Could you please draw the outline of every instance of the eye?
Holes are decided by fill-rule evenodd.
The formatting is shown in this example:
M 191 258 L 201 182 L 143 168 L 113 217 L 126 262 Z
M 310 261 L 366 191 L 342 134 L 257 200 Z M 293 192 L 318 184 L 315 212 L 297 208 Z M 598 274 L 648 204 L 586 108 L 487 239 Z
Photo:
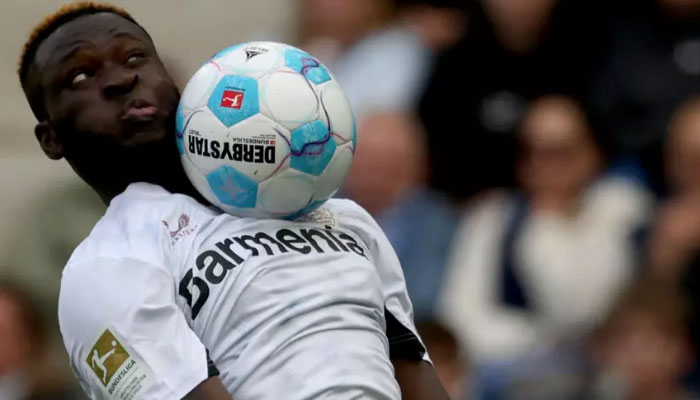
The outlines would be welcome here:
M 132 54 L 127 58 L 126 63 L 128 65 L 134 65 L 141 61 L 141 60 L 145 58 L 144 54 L 140 53 L 134 53 L 136 54 Z
M 73 77 L 71 81 L 71 85 L 76 85 L 88 79 L 89 78 L 89 74 L 85 72 L 77 72 Z

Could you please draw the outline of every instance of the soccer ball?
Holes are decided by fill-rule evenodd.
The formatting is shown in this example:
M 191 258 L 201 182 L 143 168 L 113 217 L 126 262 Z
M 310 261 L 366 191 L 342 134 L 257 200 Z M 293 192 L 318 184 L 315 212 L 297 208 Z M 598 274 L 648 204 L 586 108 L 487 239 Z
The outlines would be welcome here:
M 176 119 L 177 144 L 185 171 L 195 187 L 206 199 L 226 212 L 243 217 L 294 219 L 319 207 L 338 190 L 349 170 L 356 145 L 356 125 L 346 96 L 327 68 L 306 52 L 284 44 L 268 42 L 253 42 L 233 46 L 216 54 L 193 75 L 182 94 Z

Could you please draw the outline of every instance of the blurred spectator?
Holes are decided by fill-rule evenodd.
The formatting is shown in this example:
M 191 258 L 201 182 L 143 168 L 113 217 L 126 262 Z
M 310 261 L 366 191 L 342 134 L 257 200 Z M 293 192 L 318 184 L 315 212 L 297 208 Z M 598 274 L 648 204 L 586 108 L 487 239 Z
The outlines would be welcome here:
M 302 27 L 301 47 L 315 55 L 331 69 L 345 91 L 356 116 L 360 117 L 378 110 L 412 111 L 416 105 L 430 70 L 434 52 L 451 45 L 461 37 L 465 23 L 459 0 L 400 0 L 398 8 L 395 0 L 302 0 Z
M 585 398 L 595 400 L 687 400 L 698 398 L 686 393 L 682 385 L 682 379 L 689 370 L 692 364 L 693 356 L 688 334 L 688 308 L 683 299 L 674 288 L 654 282 L 641 282 L 630 289 L 619 299 L 596 336 L 594 357 L 599 371 L 595 378 L 590 393 Z
M 46 336 L 44 320 L 39 310 L 27 296 L 23 290 L 6 282 L 0 282 L 0 399 L 5 400 L 70 400 L 80 398 L 68 391 L 63 390 L 62 382 L 57 379 L 62 374 L 54 374 L 50 375 L 42 373 L 41 369 L 45 354 Z
M 636 182 L 613 176 L 600 176 L 603 165 L 603 158 L 579 105 L 570 97 L 548 96 L 535 101 L 527 113 L 521 129 L 522 151 L 519 158 L 517 174 L 522 190 L 515 193 L 493 193 L 478 201 L 464 219 L 454 242 L 454 253 L 447 273 L 442 301 L 442 314 L 477 362 L 486 363 L 513 357 L 537 347 L 550 345 L 562 338 L 573 339 L 584 334 L 606 310 L 609 303 L 633 273 L 635 246 L 633 235 L 646 223 L 650 213 L 651 199 Z
M 360 121 L 358 132 L 358 147 L 344 191 L 373 215 L 385 232 L 394 247 L 401 262 L 417 320 L 432 318 L 437 296 L 442 286 L 443 272 L 448 252 L 458 220 L 459 213 L 449 200 L 427 188 L 425 182 L 427 163 L 423 132 L 417 121 L 410 114 L 396 113 L 383 113 L 370 116 Z
M 0 289 L 0 398 L 10 400 L 25 399 L 29 392 L 29 369 L 31 365 L 38 357 L 41 351 L 42 339 L 41 335 L 42 329 L 38 313 L 23 293 L 7 284 L 1 284 Z
M 426 126 L 432 163 L 430 180 L 432 185 L 459 198 L 468 197 L 484 189 L 513 184 L 515 180 L 513 176 L 516 147 L 515 131 L 530 100 L 547 93 L 564 93 L 578 96 L 586 91 L 605 50 L 607 17 L 596 5 L 597 1 L 541 0 L 481 0 L 468 10 L 468 25 L 466 35 L 457 45 L 439 57 L 420 105 L 420 114 Z
M 455 336 L 452 332 L 440 323 L 433 321 L 425 321 L 418 324 L 417 328 L 435 366 L 438 377 L 440 381 L 447 391 L 451 399 L 456 400 L 463 400 L 469 392 L 470 373 L 468 360 L 464 353 Z
M 669 118 L 681 100 L 700 91 L 700 0 L 641 0 L 616 22 L 609 38 L 610 46 L 609 53 L 591 96 L 593 113 L 608 137 L 607 140 L 618 157 L 634 157 L 640 159 L 647 172 L 653 186 L 656 190 L 663 191 L 662 144 Z
M 668 197 L 660 210 L 650 237 L 649 246 L 649 273 L 655 279 L 684 290 L 691 300 L 691 333 L 695 347 L 700 346 L 700 97 L 691 97 L 676 110 L 669 125 L 665 151 L 665 169 L 670 191 Z M 700 364 L 696 369 L 693 379 L 696 385 L 700 385 Z
M 316 50 L 318 57 L 326 57 L 333 58 L 340 52 L 351 46 L 372 31 L 383 27 L 394 11 L 394 2 L 390 0 L 300 0 L 300 38 L 301 44 L 308 48 Z
M 592 335 L 579 344 L 569 343 L 529 354 L 500 368 L 500 385 L 491 388 L 491 392 L 485 394 L 484 399 L 515 400 L 686 400 L 695 399 L 681 385 L 682 378 L 689 371 L 693 357 L 688 335 L 688 308 L 684 300 L 674 288 L 653 281 L 641 280 L 627 288 L 616 300 L 607 315 Z
M 680 106 L 673 116 L 668 129 L 668 137 L 665 152 L 665 161 L 666 179 L 669 183 L 670 190 L 669 197 L 660 212 L 650 242 L 650 267 L 655 278 L 675 283 L 679 282 L 684 272 L 684 268 L 700 249 L 700 97 L 693 97 Z

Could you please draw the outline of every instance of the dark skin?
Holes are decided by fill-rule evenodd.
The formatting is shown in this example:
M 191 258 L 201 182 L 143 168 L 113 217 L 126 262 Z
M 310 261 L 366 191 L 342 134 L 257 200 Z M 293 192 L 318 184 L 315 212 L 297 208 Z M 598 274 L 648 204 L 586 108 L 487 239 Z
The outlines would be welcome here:
M 63 25 L 40 45 L 27 79 L 31 93 L 41 90 L 44 113 L 35 129 L 36 136 L 46 155 L 52 159 L 65 158 L 80 177 L 96 190 L 106 204 L 133 182 L 148 182 L 160 185 L 172 192 L 185 193 L 202 200 L 185 177 L 175 145 L 174 124 L 179 92 L 160 60 L 151 39 L 139 26 L 115 14 L 101 13 L 80 17 Z
M 185 175 L 176 149 L 174 124 L 179 92 L 162 63 L 150 38 L 141 27 L 113 13 L 101 13 L 80 17 L 63 25 L 41 44 L 27 76 L 28 97 L 42 102 L 35 109 L 43 110 L 35 129 L 35 135 L 46 155 L 55 160 L 65 158 L 80 177 L 94 189 L 106 203 L 136 181 L 157 184 L 174 193 L 184 193 L 203 201 Z M 392 360 L 404 400 L 439 400 L 448 398 L 431 365 L 422 361 Z M 184 400 L 231 400 L 230 396 L 218 377 L 212 377 L 198 385 Z

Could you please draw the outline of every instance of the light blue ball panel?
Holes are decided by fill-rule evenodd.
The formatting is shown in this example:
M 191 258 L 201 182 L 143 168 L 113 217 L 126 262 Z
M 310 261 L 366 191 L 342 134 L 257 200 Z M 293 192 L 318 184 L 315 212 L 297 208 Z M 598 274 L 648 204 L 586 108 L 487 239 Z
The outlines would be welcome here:
M 182 111 L 182 107 L 183 106 L 179 105 L 176 114 L 176 141 L 178 149 L 180 155 L 184 154 L 183 134 L 185 126 L 185 117 Z
M 227 75 L 220 80 L 210 97 L 208 101 L 208 107 L 219 120 L 227 127 L 229 127 L 259 113 L 259 98 L 257 80 L 250 78 L 241 76 Z
M 256 204 L 257 200 L 258 183 L 252 180 L 229 165 L 225 165 L 207 174 L 207 180 L 213 192 L 222 203 L 229 206 L 241 208 L 254 208 Z
M 336 148 L 336 143 L 332 139 L 327 126 L 320 119 L 300 127 L 291 132 L 291 153 L 290 164 L 291 168 L 298 170 L 311 175 L 318 176 L 325 170 L 334 155 Z
M 353 118 L 353 132 L 352 139 L 353 149 L 353 153 L 356 151 L 357 147 L 357 124 L 355 118 Z
M 297 49 L 287 49 L 285 52 L 285 59 L 286 65 L 304 76 L 310 81 L 318 85 L 328 81 L 331 79 L 330 73 L 328 71 L 321 63 L 309 54 Z
M 290 146 L 293 153 L 303 151 L 305 146 L 315 143 L 319 143 L 324 142 L 329 135 L 329 131 L 327 125 L 320 120 L 316 120 L 291 131 L 291 141 Z

